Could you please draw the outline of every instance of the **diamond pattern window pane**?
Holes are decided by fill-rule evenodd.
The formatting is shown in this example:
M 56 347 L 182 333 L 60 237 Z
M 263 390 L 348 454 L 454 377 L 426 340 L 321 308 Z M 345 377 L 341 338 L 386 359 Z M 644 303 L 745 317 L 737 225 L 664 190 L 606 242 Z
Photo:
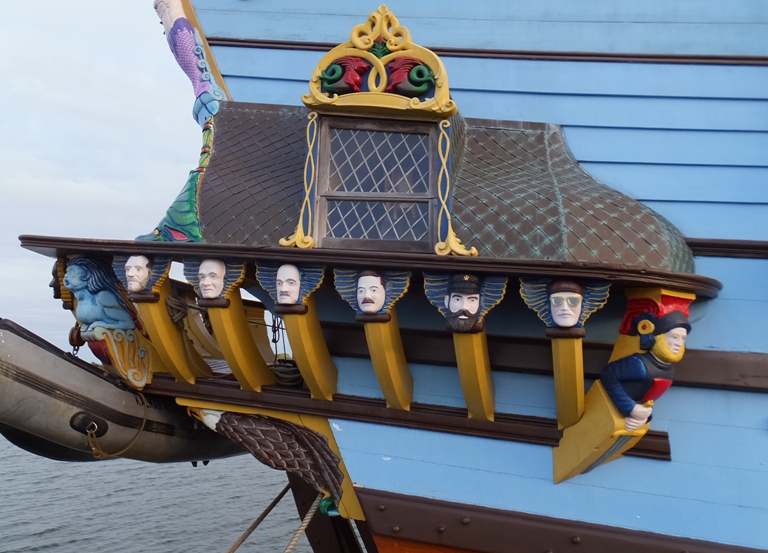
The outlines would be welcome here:
M 429 223 L 429 204 L 412 202 L 387 202 L 342 200 L 338 201 L 329 200 L 326 224 L 326 236 L 340 238 L 420 241 L 428 239 Z
M 329 184 L 329 191 L 373 193 L 427 193 L 429 189 L 429 142 L 428 135 L 331 128 L 331 152 Z

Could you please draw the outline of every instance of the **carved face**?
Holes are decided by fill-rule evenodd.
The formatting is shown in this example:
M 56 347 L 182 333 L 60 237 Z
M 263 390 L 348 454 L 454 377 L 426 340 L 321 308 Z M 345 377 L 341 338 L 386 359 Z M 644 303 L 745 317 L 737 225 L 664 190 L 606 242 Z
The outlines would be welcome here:
M 445 304 L 449 312 L 445 317 L 449 325 L 454 332 L 468 332 L 474 327 L 478 320 L 478 315 L 480 300 L 480 294 L 468 294 L 453 292 L 445 297 Z
M 295 305 L 299 300 L 301 280 L 299 269 L 294 265 L 286 264 L 279 267 L 276 277 L 276 291 L 278 304 L 285 305 Z
M 149 261 L 144 255 L 134 255 L 129 257 L 125 265 L 127 288 L 130 292 L 142 292 L 146 287 L 150 277 L 150 268 Z
M 85 279 L 86 275 L 86 271 L 81 267 L 74 265 L 69 265 L 66 270 L 64 278 L 64 285 L 73 292 L 79 290 L 86 288 L 87 284 Z
M 205 259 L 200 265 L 198 275 L 198 281 L 201 296 L 206 299 L 210 299 L 218 297 L 222 293 L 226 268 L 223 261 L 215 259 Z
M 550 294 L 550 307 L 553 321 L 559 326 L 566 328 L 575 326 L 578 323 L 582 308 L 582 296 L 574 292 L 569 292 L 563 291 Z
M 685 343 L 687 336 L 687 329 L 682 327 L 678 327 L 672 329 L 665 333 L 656 336 L 654 345 L 651 350 L 652 354 L 660 360 L 664 362 L 671 363 L 679 362 L 682 358 L 685 352 Z
M 357 299 L 358 305 L 361 311 L 366 314 L 376 314 L 381 310 L 384 304 L 386 295 L 385 284 L 382 277 L 374 275 L 366 275 L 359 277 L 357 285 Z

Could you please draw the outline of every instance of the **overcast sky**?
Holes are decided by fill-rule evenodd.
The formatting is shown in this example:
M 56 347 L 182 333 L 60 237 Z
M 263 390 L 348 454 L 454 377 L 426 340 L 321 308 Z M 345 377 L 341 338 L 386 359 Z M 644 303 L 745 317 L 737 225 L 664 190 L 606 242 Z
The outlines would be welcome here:
M 150 0 L 40 0 L 6 3 L 0 23 L 0 69 L 4 78 L 0 94 L 3 165 L 0 169 L 0 262 L 4 281 L 0 289 L 0 317 L 11 319 L 68 351 L 67 334 L 75 319 L 52 296 L 48 285 L 53 260 L 21 248 L 17 237 L 22 234 L 97 238 L 130 239 L 152 230 L 183 186 L 189 171 L 196 167 L 201 143 L 200 129 L 190 116 L 194 99 L 191 84 L 175 63 Z

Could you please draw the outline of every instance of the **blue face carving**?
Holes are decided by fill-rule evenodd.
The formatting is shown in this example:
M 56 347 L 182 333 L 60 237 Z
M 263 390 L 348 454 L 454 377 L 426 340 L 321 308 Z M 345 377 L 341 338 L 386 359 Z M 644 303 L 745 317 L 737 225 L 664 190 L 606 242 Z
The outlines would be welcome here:
M 85 270 L 80 267 L 73 265 L 67 267 L 63 281 L 66 288 L 74 292 L 75 291 L 84 289 L 87 285 L 85 281 Z

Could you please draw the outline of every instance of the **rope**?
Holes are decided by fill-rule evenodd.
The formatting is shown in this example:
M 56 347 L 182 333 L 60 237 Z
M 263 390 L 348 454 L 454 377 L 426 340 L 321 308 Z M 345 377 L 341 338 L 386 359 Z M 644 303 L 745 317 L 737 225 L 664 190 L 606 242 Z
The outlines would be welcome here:
M 181 328 L 183 327 L 183 320 L 186 318 L 189 306 L 178 294 L 174 289 L 171 294 L 166 299 L 166 308 L 169 316 L 174 324 Z
M 228 551 L 227 553 L 234 553 L 266 517 L 285 495 L 290 490 L 291 486 L 289 482 L 283 489 L 272 501 L 259 516 L 240 537 Z
M 307 527 L 317 510 L 321 500 L 325 494 L 319 493 L 303 520 L 301 525 L 295 534 L 293 538 L 284 551 L 284 553 L 292 553 L 296 546 L 300 538 L 304 533 Z
M 103 460 L 118 457 L 127 452 L 136 443 L 146 424 L 147 420 L 147 403 L 146 399 L 140 391 L 135 392 L 141 397 L 143 406 L 143 418 L 141 426 L 130 442 L 121 450 L 115 453 L 111 454 L 106 453 L 101 447 L 98 442 L 96 435 L 98 428 L 97 424 L 92 421 L 86 429 L 87 437 L 87 442 L 95 458 L 99 460 Z

